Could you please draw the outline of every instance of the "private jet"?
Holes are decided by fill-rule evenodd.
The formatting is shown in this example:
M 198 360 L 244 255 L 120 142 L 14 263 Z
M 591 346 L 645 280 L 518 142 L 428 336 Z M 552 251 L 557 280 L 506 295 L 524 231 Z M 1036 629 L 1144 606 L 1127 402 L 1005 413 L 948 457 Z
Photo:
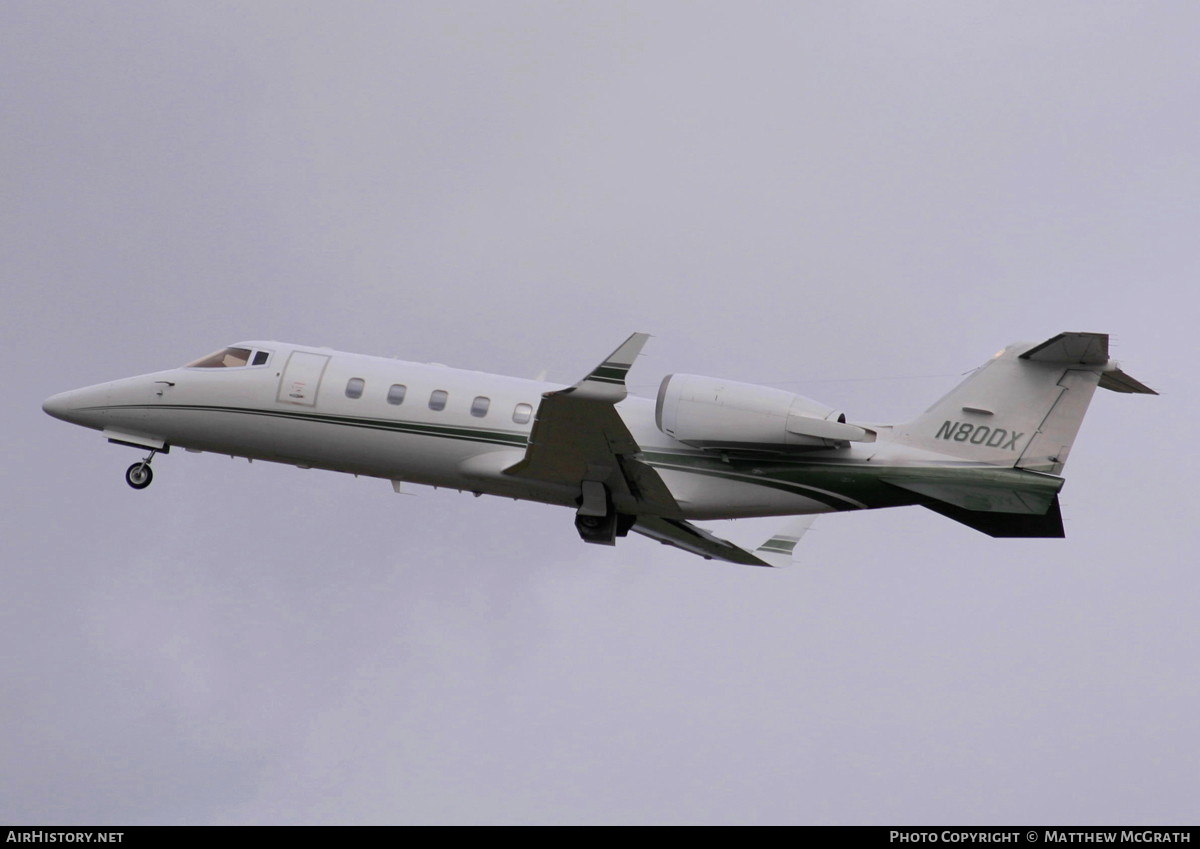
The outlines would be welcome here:
M 632 531 L 707 559 L 774 567 L 791 562 L 797 542 L 819 513 L 919 505 L 994 537 L 1063 537 L 1059 497 L 1067 457 L 1096 387 L 1127 393 L 1158 394 L 1128 375 L 1110 358 L 1107 334 L 1066 332 L 1038 344 L 1018 343 L 1002 349 L 929 409 L 909 422 L 887 425 L 849 421 L 842 411 L 781 389 L 689 374 L 666 375 L 654 399 L 628 395 L 625 379 L 649 336 L 636 332 L 581 380 L 569 386 L 278 342 L 242 341 L 182 366 L 57 394 L 43 402 L 45 412 L 61 420 L 98 430 L 109 442 L 149 452 L 126 471 L 126 483 L 138 491 L 152 484 L 152 459 L 175 448 L 337 471 L 391 481 L 397 492 L 407 482 L 569 507 L 582 540 L 609 546 Z M 753 551 L 719 538 L 693 521 L 768 516 L 797 517 Z

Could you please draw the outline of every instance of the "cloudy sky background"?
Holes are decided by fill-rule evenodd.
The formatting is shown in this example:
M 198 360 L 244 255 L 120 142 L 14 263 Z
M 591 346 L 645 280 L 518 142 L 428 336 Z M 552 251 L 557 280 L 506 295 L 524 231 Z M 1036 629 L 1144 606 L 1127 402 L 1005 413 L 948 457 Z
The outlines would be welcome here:
M 832 3 L 73 3 L 9 0 L 0 5 L 0 350 L 7 365 L 0 512 L 0 821 L 15 823 L 939 823 L 1194 824 L 1200 817 L 1195 435 L 1200 204 L 1200 8 L 1188 2 Z M 996 541 L 919 508 L 822 518 L 801 545 L 802 564 L 780 573 L 712 563 L 632 537 L 613 549 L 579 543 L 568 511 L 419 488 L 397 497 L 386 482 L 180 452 L 158 459 L 154 487 L 138 494 L 120 479 L 137 454 L 43 415 L 39 403 L 54 392 L 179 364 L 240 338 L 271 338 L 572 383 L 634 330 L 655 334 L 629 379 L 642 395 L 675 370 L 767 383 L 828 401 L 860 420 L 902 420 L 917 413 L 1004 344 L 1075 330 L 1109 332 L 1126 371 L 1164 393 L 1159 398 L 1098 393 L 1067 466 L 1066 541 Z M 777 521 L 712 525 L 720 534 L 756 545 Z

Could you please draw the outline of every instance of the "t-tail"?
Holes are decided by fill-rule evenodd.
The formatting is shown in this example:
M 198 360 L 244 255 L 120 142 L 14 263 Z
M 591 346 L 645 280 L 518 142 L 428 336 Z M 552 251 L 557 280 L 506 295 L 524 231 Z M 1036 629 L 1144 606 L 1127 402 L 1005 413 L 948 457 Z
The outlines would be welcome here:
M 1108 354 L 1108 334 L 1064 332 L 1040 344 L 1019 343 L 1006 347 L 918 418 L 896 428 L 896 442 L 984 464 L 1056 474 L 1061 473 L 1084 416 L 1097 386 L 1119 392 L 1158 394 L 1124 373 Z
M 916 419 L 894 428 L 894 442 L 956 459 L 957 470 L 949 466 L 945 475 L 891 481 L 900 487 L 920 495 L 925 506 L 994 536 L 1062 536 L 1057 494 L 1062 485 L 1061 474 L 1096 386 L 1118 392 L 1158 394 L 1123 372 L 1109 356 L 1108 334 L 1065 332 L 1039 344 L 1019 343 L 1006 347 Z

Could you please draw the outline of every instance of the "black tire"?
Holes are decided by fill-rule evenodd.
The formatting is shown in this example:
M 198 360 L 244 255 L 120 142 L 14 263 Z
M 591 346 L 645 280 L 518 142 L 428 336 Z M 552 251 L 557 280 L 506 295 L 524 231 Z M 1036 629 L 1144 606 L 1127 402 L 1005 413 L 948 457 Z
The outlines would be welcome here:
M 139 490 L 144 489 L 150 485 L 153 479 L 153 473 L 151 467 L 146 463 L 135 463 L 128 468 L 125 474 L 126 481 L 130 487 Z

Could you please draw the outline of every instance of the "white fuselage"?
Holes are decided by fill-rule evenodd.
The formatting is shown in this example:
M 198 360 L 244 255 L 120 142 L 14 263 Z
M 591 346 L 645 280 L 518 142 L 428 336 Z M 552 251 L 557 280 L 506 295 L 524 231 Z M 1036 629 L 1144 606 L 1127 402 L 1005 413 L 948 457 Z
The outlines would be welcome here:
M 503 473 L 522 459 L 542 394 L 564 388 L 558 384 L 276 342 L 248 342 L 239 344 L 267 354 L 266 363 L 232 368 L 185 367 L 110 382 L 56 395 L 45 403 L 46 411 L 60 418 L 103 431 L 112 441 L 151 448 L 175 447 L 443 487 L 569 506 L 577 504 L 578 488 L 531 481 Z M 654 400 L 630 396 L 616 406 L 638 444 L 658 459 L 651 460 L 681 508 L 674 518 L 729 518 L 821 512 L 866 506 L 851 498 L 813 499 L 792 487 L 762 486 L 753 470 L 715 475 L 694 467 L 720 463 L 662 433 L 654 424 Z M 849 450 L 837 453 L 848 461 Z

